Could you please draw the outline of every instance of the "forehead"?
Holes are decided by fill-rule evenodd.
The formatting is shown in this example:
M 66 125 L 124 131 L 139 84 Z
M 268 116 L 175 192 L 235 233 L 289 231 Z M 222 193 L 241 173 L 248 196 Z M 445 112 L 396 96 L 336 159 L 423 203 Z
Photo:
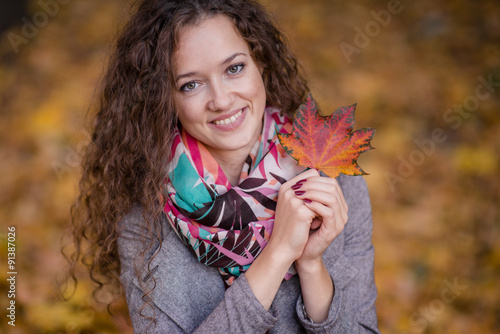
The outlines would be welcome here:
M 207 65 L 220 62 L 233 54 L 238 52 L 250 55 L 249 47 L 246 41 L 242 37 L 232 21 L 226 15 L 218 15 L 201 20 L 201 22 L 195 25 L 184 27 L 179 34 L 178 45 L 174 53 L 175 67 L 182 71 L 186 67 L 200 66 L 204 64 Z M 186 69 L 191 70 L 191 68 Z

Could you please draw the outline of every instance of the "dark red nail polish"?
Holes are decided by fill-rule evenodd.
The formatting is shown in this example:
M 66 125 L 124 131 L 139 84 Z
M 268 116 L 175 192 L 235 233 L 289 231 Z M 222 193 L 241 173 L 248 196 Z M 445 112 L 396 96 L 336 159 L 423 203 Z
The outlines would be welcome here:
M 303 179 L 299 180 L 296 184 L 301 184 L 307 181 L 307 179 Z
M 305 194 L 305 191 L 295 191 L 295 193 L 297 196 L 301 196 L 301 195 Z
M 294 185 L 290 188 L 293 190 L 297 190 L 301 188 L 302 184 L 298 184 L 298 183 Z
M 308 204 L 312 203 L 312 200 L 305 198 L 303 201 Z

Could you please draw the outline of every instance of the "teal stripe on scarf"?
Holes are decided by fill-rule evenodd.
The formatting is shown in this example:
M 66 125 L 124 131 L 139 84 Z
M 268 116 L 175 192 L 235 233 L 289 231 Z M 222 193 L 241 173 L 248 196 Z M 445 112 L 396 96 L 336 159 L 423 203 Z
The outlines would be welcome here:
M 169 177 L 173 185 L 177 192 L 175 196 L 177 205 L 188 212 L 193 212 L 201 208 L 196 206 L 196 203 L 209 203 L 213 201 L 209 193 L 202 182 L 200 182 L 200 177 L 197 172 L 193 167 L 186 154 L 184 153 L 179 156 L 179 161 L 176 167 L 169 175 Z M 187 187 L 191 185 L 191 188 Z

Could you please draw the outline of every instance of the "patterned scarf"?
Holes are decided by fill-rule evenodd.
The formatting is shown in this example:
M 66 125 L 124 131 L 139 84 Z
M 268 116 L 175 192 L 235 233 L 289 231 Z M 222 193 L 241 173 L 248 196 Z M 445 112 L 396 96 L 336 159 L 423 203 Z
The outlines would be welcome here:
M 173 158 L 168 168 L 168 179 L 166 184 L 167 200 L 164 210 L 170 223 L 183 243 L 191 249 L 201 263 L 218 268 L 227 287 L 231 285 L 235 278 L 247 270 L 269 241 L 273 228 L 277 197 L 281 185 L 304 170 L 282 148 L 277 137 L 277 132 L 291 132 L 292 126 L 291 120 L 274 108 L 266 108 L 261 136 L 256 142 L 244 164 L 238 185 L 233 187 L 216 161 L 203 144 L 183 130 L 176 132 L 172 147 Z M 287 279 L 294 275 L 292 267 L 284 278 Z

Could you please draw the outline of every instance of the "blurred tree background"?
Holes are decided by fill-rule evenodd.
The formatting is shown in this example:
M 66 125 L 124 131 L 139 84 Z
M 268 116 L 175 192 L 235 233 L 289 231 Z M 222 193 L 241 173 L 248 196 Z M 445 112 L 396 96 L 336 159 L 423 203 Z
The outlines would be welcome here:
M 377 302 L 380 328 L 383 333 L 500 333 L 500 300 L 498 281 L 500 274 L 500 181 L 498 177 L 500 166 L 500 2 L 493 0 L 398 1 L 266 0 L 266 4 L 279 20 L 309 77 L 313 94 L 325 113 L 357 101 L 357 127 L 377 127 L 373 145 L 377 148 L 359 159 L 360 164 L 370 175 L 366 176 L 372 200 L 374 224 L 373 240 L 376 252 L 375 272 L 379 295 Z M 67 265 L 60 252 L 62 234 L 69 217 L 69 208 L 76 194 L 82 147 L 87 143 L 92 100 L 113 40 L 120 26 L 128 16 L 128 0 L 18 1 L 26 7 L 14 6 L 12 1 L 1 1 L 0 92 L 0 257 L 1 316 L 0 333 L 132 333 L 124 299 L 113 305 L 111 317 L 104 306 L 90 298 L 93 286 L 82 272 L 83 279 L 72 299 L 64 302 L 59 293 Z M 17 238 L 16 327 L 7 326 L 7 226 L 16 226 Z

